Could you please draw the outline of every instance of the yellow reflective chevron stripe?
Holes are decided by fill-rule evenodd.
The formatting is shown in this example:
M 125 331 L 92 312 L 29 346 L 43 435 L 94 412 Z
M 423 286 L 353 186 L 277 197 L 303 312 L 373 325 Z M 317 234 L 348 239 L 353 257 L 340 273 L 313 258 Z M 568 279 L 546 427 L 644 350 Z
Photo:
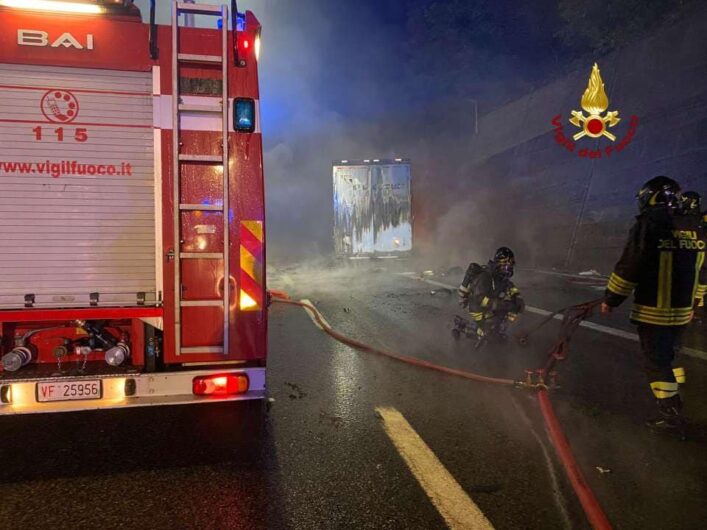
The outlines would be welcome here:
M 686 376 L 685 369 L 681 367 L 675 367 L 677 368 L 673 368 L 673 373 L 678 384 L 683 384 L 686 382 Z
M 264 229 L 262 221 L 254 220 L 241 221 L 239 234 L 240 244 L 239 307 L 240 311 L 254 311 L 261 310 L 264 305 Z
M 254 280 L 260 282 L 261 280 L 258 267 L 259 263 L 255 256 L 245 247 L 241 245 L 240 250 L 240 256 L 241 270 L 250 277 Z
M 512 295 L 516 295 L 520 293 L 520 291 L 517 287 L 513 286 L 509 291 L 509 295 L 514 296 Z
M 609 278 L 607 286 L 608 290 L 618 295 L 623 296 L 629 296 L 638 283 L 634 282 L 630 282 L 625 280 L 615 273 L 612 273 Z
M 652 390 L 655 397 L 659 399 L 664 399 L 673 397 L 678 394 L 678 382 L 668 382 L 658 381 L 656 382 L 651 382 L 650 385 Z
M 673 253 L 670 251 L 664 251 L 660 253 L 658 278 L 657 305 L 660 308 L 670 308 L 671 304 L 672 284 L 672 273 Z
M 507 319 L 512 322 L 516 320 L 517 316 L 517 314 L 515 313 L 508 313 L 507 315 Z
M 470 312 L 469 314 L 474 321 L 479 321 L 483 320 L 484 316 L 484 313 L 482 312 Z
M 481 306 L 483 307 L 487 307 L 489 305 L 490 301 L 491 300 L 487 297 L 484 297 L 481 302 Z

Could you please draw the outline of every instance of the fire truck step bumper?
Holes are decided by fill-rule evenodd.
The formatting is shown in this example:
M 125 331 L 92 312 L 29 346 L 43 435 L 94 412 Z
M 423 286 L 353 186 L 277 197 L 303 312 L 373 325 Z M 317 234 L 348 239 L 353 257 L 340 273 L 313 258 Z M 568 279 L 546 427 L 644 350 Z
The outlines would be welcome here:
M 65 412 L 119 408 L 166 405 L 198 404 L 256 399 L 263 399 L 265 395 L 266 368 L 249 368 L 236 370 L 231 367 L 221 370 L 194 370 L 174 372 L 111 376 L 101 375 L 90 375 L 74 377 L 20 379 L 0 383 L 0 415 Z M 248 379 L 248 390 L 239 394 L 198 396 L 194 395 L 193 384 L 196 377 L 228 375 L 246 375 Z M 74 385 L 70 388 L 71 393 L 83 392 L 97 384 L 100 388 L 100 399 L 76 399 L 65 401 L 53 400 L 47 401 L 48 396 L 41 397 L 42 390 L 52 387 L 57 388 L 51 383 L 62 383 Z

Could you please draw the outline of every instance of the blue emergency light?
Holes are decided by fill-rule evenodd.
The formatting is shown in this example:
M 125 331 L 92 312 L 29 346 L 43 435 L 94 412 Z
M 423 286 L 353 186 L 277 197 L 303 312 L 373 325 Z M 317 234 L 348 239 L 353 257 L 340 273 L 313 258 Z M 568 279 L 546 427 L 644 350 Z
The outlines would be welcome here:
M 250 98 L 236 98 L 234 101 L 234 119 L 233 117 L 234 131 L 241 132 L 251 133 L 255 131 L 256 120 L 255 111 L 255 101 Z
M 241 32 L 245 31 L 246 25 L 245 14 L 241 13 L 238 13 L 237 18 L 237 32 Z M 223 22 L 220 17 L 217 21 L 217 27 L 220 31 L 223 27 Z

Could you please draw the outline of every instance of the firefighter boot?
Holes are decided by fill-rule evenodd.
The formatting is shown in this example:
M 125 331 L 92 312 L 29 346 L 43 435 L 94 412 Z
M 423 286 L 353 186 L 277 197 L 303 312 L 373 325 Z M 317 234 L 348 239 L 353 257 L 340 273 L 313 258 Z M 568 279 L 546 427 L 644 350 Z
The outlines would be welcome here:
M 469 335 L 469 337 L 474 339 L 476 342 L 473 349 L 477 350 L 481 349 L 486 343 L 488 340 L 488 335 L 482 326 L 478 325 L 475 330 L 475 332 L 473 335 Z
M 467 330 L 469 326 L 468 321 L 459 315 L 455 315 L 452 331 L 453 338 L 458 340 L 462 334 L 467 334 Z
M 682 406 L 682 402 L 679 394 L 669 398 L 657 399 L 658 414 L 655 418 L 651 419 L 646 422 L 647 426 L 655 433 L 664 433 L 677 435 L 680 439 L 685 440 L 687 422 L 681 412 Z
M 508 331 L 509 323 L 509 318 L 505 316 L 499 323 L 496 329 L 496 337 L 499 342 L 507 342 L 509 338 Z

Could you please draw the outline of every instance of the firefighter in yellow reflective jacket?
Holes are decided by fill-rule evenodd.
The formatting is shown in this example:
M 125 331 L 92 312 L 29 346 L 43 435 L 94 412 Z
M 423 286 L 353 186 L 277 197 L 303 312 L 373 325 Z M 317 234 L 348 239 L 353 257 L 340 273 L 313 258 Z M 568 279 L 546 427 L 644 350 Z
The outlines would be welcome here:
M 634 301 L 630 320 L 636 324 L 641 346 L 645 356 L 649 383 L 657 402 L 659 415 L 647 423 L 654 430 L 684 433 L 685 424 L 678 385 L 685 382 L 685 371 L 680 367 L 672 367 L 682 331 L 692 320 L 695 306 L 702 300 L 707 290 L 707 270 L 705 266 L 705 232 L 698 217 L 686 214 L 682 209 L 682 198 L 679 184 L 668 177 L 660 176 L 652 179 L 643 186 L 637 195 L 640 213 L 631 231 L 624 251 L 609 279 L 602 310 L 604 314 L 620 304 L 634 291 Z
M 472 327 L 478 339 L 485 340 L 489 334 L 502 339 L 506 339 L 506 330 L 509 323 L 514 321 L 519 313 L 523 312 L 525 305 L 519 290 L 510 279 L 514 274 L 515 257 L 513 251 L 507 247 L 500 247 L 486 266 L 481 266 L 475 263 L 469 265 L 463 281 L 459 289 L 459 293 L 461 305 L 468 308 L 469 314 L 473 323 Z
M 702 211 L 700 194 L 694 191 L 686 191 L 682 193 L 683 214 L 691 216 L 694 216 L 699 219 L 702 225 L 703 229 L 707 230 L 707 212 Z M 699 303 L 700 308 L 705 308 L 704 298 Z

